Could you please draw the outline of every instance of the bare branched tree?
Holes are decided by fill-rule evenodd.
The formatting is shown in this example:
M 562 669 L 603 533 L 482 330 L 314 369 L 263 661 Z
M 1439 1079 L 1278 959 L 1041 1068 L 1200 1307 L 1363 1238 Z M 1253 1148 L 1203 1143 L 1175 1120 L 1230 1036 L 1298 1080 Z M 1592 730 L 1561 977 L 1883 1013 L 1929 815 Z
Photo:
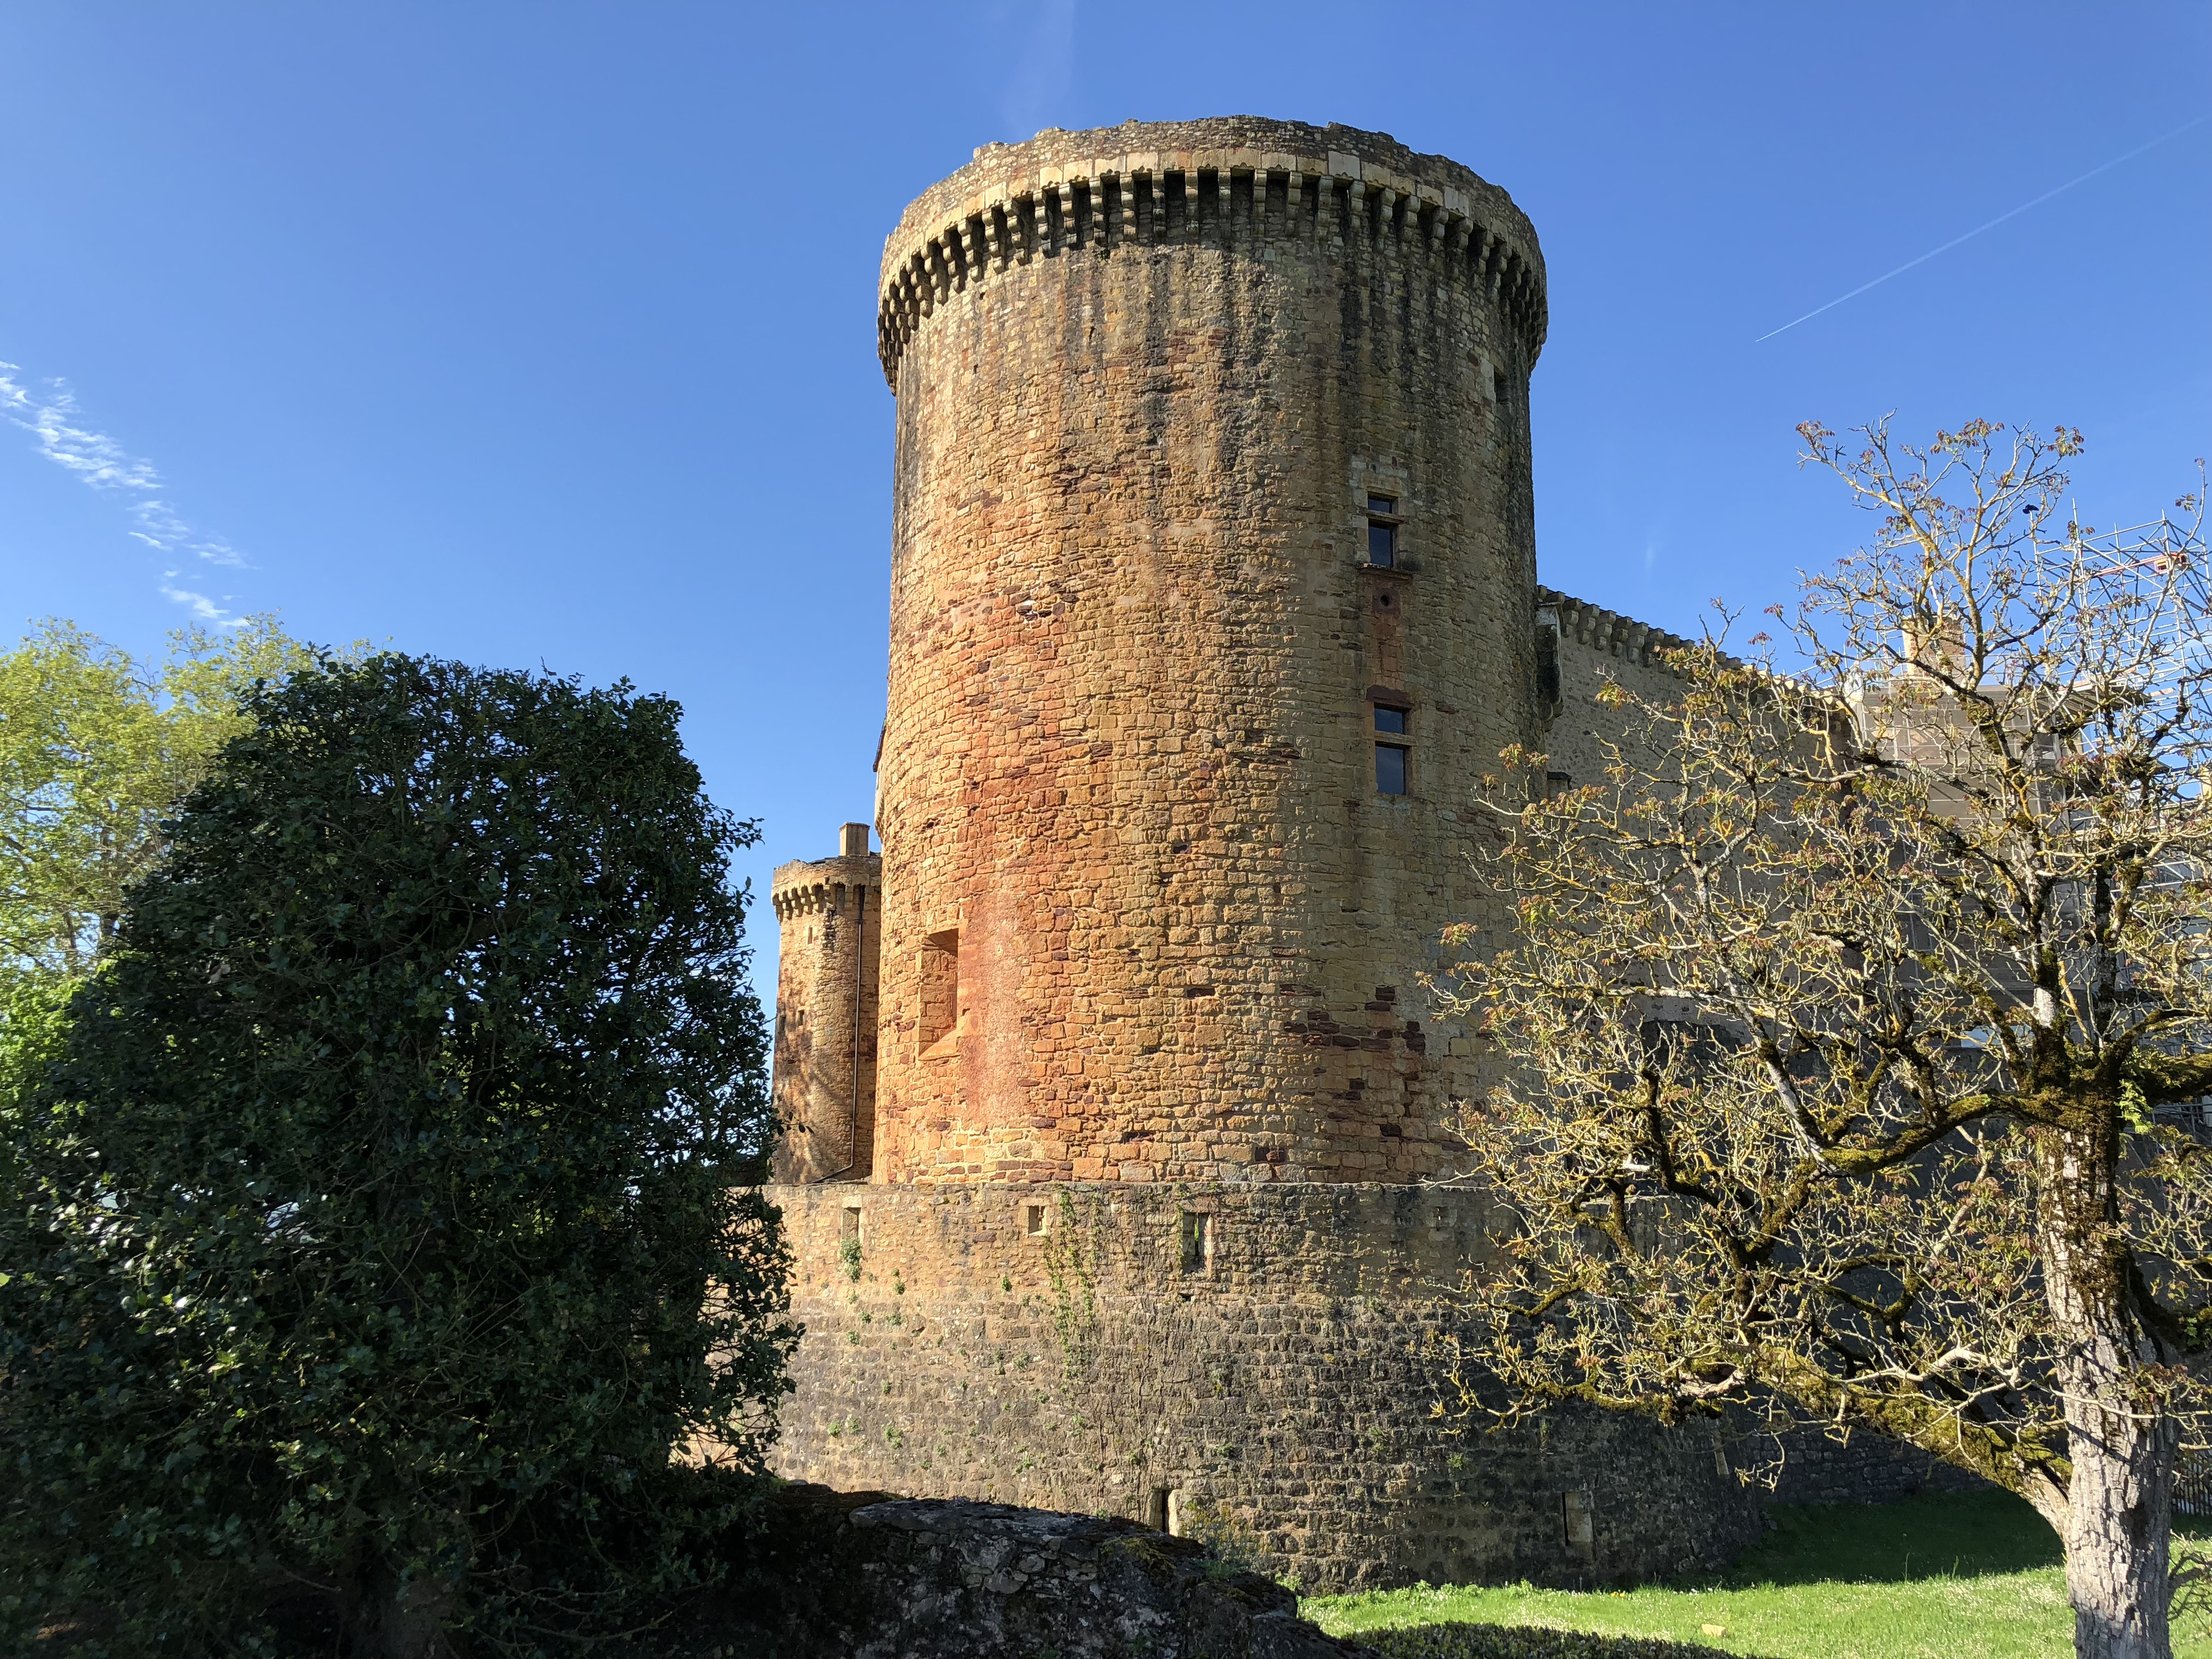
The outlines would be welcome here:
M 1735 1409 L 1896 1437 L 2027 1498 L 2064 1540 L 2080 1655 L 2167 1659 L 2172 1480 L 2205 1395 L 2193 1370 L 2212 1286 L 2212 1156 L 2197 1103 L 2212 1091 L 2211 887 L 2212 654 L 2200 491 L 2151 526 L 2100 533 L 2067 517 L 2062 464 L 2081 443 L 1975 423 L 1914 448 L 1873 425 L 1851 446 L 1805 426 L 1806 461 L 1833 470 L 1880 520 L 1870 545 L 1807 582 L 1796 612 L 1772 611 L 1799 648 L 1798 678 L 1778 674 L 1765 634 L 1740 661 L 1716 638 L 1674 659 L 1681 693 L 1662 702 L 1607 688 L 1620 725 L 1603 781 L 1559 791 L 1500 788 L 1513 936 L 1449 931 L 1465 963 L 1441 988 L 1500 1045 L 1510 1079 L 1462 1130 L 1515 1221 L 1502 1272 L 1468 1280 L 1461 1405 L 1514 1417 L 1569 1397 L 1678 1419 Z M 1508 761 L 1541 780 L 1542 757 L 1514 752 Z

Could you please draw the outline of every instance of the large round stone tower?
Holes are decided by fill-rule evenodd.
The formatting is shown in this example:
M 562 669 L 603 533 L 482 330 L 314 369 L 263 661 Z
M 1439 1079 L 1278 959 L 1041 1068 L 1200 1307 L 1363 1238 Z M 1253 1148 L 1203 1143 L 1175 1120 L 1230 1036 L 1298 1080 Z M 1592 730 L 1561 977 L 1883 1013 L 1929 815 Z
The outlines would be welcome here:
M 1486 917 L 1478 779 L 1567 699 L 1589 720 L 1603 675 L 1650 672 L 1644 629 L 1535 588 L 1527 391 L 1546 318 L 1534 234 L 1505 195 L 1457 164 L 1367 132 L 1240 118 L 1065 133 L 986 149 L 908 208 L 884 252 L 878 338 L 897 413 L 889 708 L 878 769 L 881 898 L 862 831 L 841 859 L 776 872 L 783 934 L 781 1205 L 794 1251 L 793 1310 L 805 1324 L 776 1461 L 784 1474 L 838 1485 L 1108 1512 L 1231 1536 L 1310 1588 L 1490 1577 L 1576 1583 L 1719 1563 L 1758 1528 L 1718 1438 L 1581 1410 L 1555 1413 L 1534 1432 L 1467 1434 L 1433 1407 L 1458 1399 L 1430 1346 L 1451 1317 L 1436 1287 L 1486 1267 L 1502 1224 L 1486 1192 L 1451 1184 L 1450 1103 L 1481 1086 L 1483 1060 L 1468 1033 L 1438 1024 L 1419 987 L 1445 923 Z M 849 1030 L 872 968 L 879 1000 L 873 1050 Z
M 876 1177 L 885 1180 L 1407 1180 L 1439 1173 L 1443 1106 L 1471 1084 L 1469 1043 L 1426 1018 L 1415 982 L 1443 921 L 1474 911 L 1469 800 L 1501 748 L 1532 736 L 1534 576 L 1527 391 L 1546 316 L 1534 234 L 1507 196 L 1462 166 L 1370 133 L 1241 118 L 1066 133 L 989 148 L 909 207 L 885 247 L 878 340 L 898 406 L 889 718 L 878 770 L 885 893 Z

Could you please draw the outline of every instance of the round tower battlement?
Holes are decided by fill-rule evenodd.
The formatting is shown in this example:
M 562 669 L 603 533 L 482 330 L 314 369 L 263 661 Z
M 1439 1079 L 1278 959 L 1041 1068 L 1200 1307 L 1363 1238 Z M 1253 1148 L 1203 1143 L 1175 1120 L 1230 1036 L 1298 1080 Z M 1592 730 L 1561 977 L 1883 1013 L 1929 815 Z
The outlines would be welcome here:
M 1233 118 L 1127 126 L 991 147 L 909 208 L 884 255 L 884 362 L 897 398 L 889 701 L 878 774 L 884 896 L 874 1178 L 879 1181 L 1416 1181 L 1451 1169 L 1453 1106 L 1487 1085 L 1476 1036 L 1437 1018 L 1419 988 L 1447 921 L 1490 916 L 1475 793 L 1502 749 L 1536 734 L 1534 532 L 1527 388 L 1545 324 L 1536 238 L 1504 193 L 1459 165 L 1352 129 Z
M 1415 152 L 1384 134 L 1249 117 L 1231 117 L 1078 131 L 1049 129 L 1025 143 L 983 145 L 970 163 L 915 199 L 886 241 L 880 281 L 879 356 L 895 390 L 898 362 L 913 334 L 954 292 L 1034 259 L 1172 244 L 1304 240 L 1401 258 L 1411 274 L 1471 284 L 1491 298 L 1522 336 L 1526 361 L 1533 362 L 1546 337 L 1547 313 L 1543 267 L 1533 228 L 1506 193 L 1449 158 Z

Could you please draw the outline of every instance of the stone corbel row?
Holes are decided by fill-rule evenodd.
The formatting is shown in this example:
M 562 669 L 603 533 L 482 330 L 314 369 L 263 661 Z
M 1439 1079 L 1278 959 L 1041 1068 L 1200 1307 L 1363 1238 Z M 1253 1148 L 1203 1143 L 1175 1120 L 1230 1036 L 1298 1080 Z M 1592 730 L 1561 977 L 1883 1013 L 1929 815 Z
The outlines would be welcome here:
M 842 914 L 848 903 L 849 890 L 863 884 L 842 879 L 817 878 L 775 887 L 771 895 L 772 905 L 781 922 L 804 915 L 833 912 Z M 872 910 L 879 910 L 880 883 L 871 882 L 865 884 L 870 896 Z
M 1562 635 L 1584 647 L 1644 666 L 1656 662 L 1663 652 L 1689 648 L 1693 642 L 1633 619 L 1548 589 L 1538 589 L 1538 605 L 1556 610 Z
M 1239 150 L 1141 155 L 1043 169 L 969 199 L 886 270 L 879 311 L 879 358 L 894 386 L 898 358 L 923 321 L 955 291 L 1016 264 L 1082 251 L 1105 256 L 1116 247 L 1200 241 L 1208 232 L 1224 244 L 1275 236 L 1425 252 L 1474 283 L 1525 338 L 1531 360 L 1543 343 L 1547 319 L 1541 279 L 1522 250 L 1475 218 L 1464 193 L 1398 175 L 1353 156 L 1332 155 L 1324 161 Z

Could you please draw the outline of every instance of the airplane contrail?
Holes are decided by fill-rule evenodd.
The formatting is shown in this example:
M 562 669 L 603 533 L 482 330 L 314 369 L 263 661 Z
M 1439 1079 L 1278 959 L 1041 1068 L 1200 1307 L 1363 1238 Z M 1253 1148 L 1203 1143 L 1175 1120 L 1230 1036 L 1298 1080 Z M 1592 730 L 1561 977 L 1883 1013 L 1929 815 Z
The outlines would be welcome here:
M 1763 342 L 1817 316 L 2030 210 L 2075 186 L 2179 136 L 2212 118 L 2212 112 L 2206 112 L 2178 127 L 2081 174 L 1924 253 L 1757 338 L 1753 343 Z

